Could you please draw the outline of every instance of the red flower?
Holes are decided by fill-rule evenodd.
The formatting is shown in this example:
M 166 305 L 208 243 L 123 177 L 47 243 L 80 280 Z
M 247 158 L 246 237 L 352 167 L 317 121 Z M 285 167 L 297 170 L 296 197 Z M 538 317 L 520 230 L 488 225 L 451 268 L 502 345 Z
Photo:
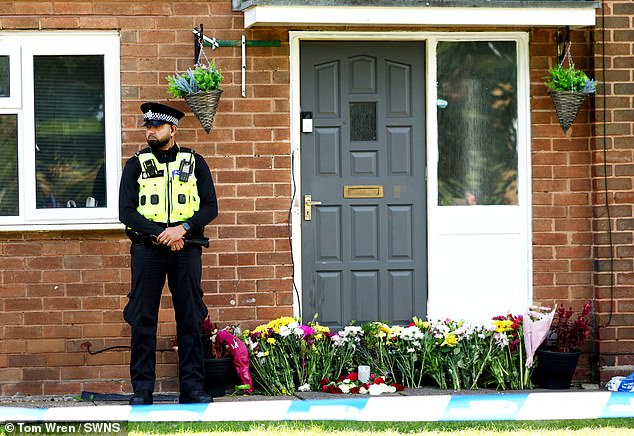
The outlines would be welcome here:
M 376 378 L 373 382 L 375 384 L 380 384 L 385 383 L 384 379 L 381 377 Z
M 351 381 L 355 381 L 358 380 L 358 373 L 354 372 L 353 372 L 349 374 L 347 378 Z
M 397 392 L 399 391 L 403 391 L 405 388 L 406 387 L 398 383 L 393 383 L 389 386 L 395 387 Z
M 360 390 L 360 387 L 353 387 L 350 389 L 350 393 L 355 394 L 359 394 Z
M 339 387 L 332 385 L 327 386 L 328 390 L 325 392 L 327 392 L 335 394 L 341 394 L 342 392 L 342 391 Z
M 325 378 L 323 379 L 319 382 L 320 387 L 321 386 L 323 386 L 329 384 L 330 382 L 328 378 Z

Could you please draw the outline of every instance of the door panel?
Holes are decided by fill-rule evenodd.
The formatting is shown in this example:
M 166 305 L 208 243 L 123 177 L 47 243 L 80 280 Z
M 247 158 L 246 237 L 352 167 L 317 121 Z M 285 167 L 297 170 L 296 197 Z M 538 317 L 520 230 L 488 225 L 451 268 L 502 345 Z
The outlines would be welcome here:
M 427 296 L 425 149 L 424 42 L 302 42 L 300 47 L 301 65 L 301 111 L 313 114 L 313 131 L 301 134 L 301 152 L 302 196 L 311 194 L 313 202 L 321 202 L 312 206 L 312 220 L 302 220 L 302 313 L 305 321 L 317 313 L 319 322 L 339 329 L 353 320 L 359 322 L 383 320 L 396 323 L 407 323 L 413 315 L 425 316 Z

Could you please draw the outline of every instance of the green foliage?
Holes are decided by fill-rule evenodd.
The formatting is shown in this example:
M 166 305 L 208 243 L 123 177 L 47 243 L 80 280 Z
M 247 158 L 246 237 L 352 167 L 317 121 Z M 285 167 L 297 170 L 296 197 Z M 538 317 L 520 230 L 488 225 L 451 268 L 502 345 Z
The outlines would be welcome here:
M 168 92 L 174 96 L 182 98 L 186 95 L 202 91 L 207 92 L 219 89 L 222 82 L 223 77 L 220 70 L 216 68 L 212 61 L 209 66 L 202 64 L 195 64 L 193 71 L 191 68 L 181 75 L 177 73 L 172 76 L 167 76 L 168 84 Z
M 567 69 L 559 65 L 548 70 L 549 76 L 544 77 L 546 80 L 545 85 L 552 91 L 564 91 L 592 93 L 596 90 L 596 81 L 592 80 L 582 71 L 576 69 L 574 65 L 570 65 Z

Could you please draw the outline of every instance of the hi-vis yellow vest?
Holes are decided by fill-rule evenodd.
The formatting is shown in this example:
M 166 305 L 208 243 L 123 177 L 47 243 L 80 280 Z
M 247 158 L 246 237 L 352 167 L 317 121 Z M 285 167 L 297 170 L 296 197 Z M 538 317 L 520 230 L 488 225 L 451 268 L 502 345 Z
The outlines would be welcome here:
M 141 165 L 141 173 L 138 179 L 139 187 L 139 204 L 136 210 L 150 221 L 165 223 L 181 222 L 191 217 L 201 207 L 194 173 L 195 163 L 194 151 L 180 147 L 174 162 L 160 163 L 149 148 L 136 153 Z M 186 169 L 188 174 L 187 181 L 181 181 L 181 169 Z

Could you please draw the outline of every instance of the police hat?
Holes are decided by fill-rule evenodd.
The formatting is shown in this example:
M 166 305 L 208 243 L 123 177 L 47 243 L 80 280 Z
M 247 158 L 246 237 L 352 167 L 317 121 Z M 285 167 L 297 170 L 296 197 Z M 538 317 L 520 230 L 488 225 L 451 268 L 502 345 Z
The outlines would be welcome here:
M 143 126 L 156 126 L 168 123 L 178 126 L 178 122 L 184 115 L 184 113 L 172 107 L 156 102 L 147 102 L 140 106 L 141 111 L 144 113 Z

